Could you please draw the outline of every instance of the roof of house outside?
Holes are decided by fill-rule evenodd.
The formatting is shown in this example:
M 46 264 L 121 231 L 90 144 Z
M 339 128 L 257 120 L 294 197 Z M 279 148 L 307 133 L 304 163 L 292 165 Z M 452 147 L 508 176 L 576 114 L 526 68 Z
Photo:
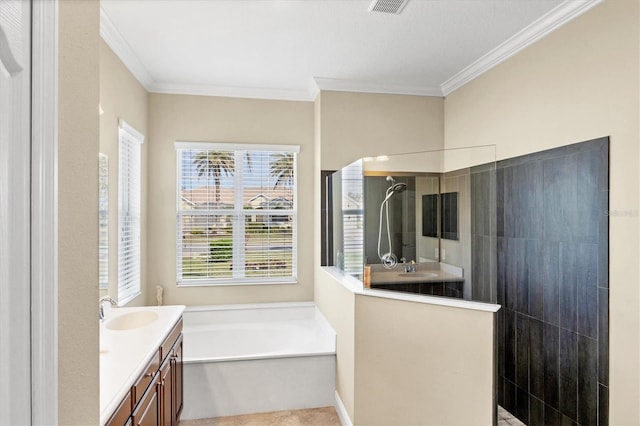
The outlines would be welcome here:
M 243 195 L 244 205 L 249 205 L 262 195 L 267 202 L 280 201 L 290 202 L 292 195 L 292 188 L 276 186 L 276 188 L 254 187 L 247 187 L 243 188 Z M 199 188 L 188 190 L 183 190 L 181 198 L 183 202 L 191 206 L 202 205 L 212 205 L 216 203 L 216 190 L 214 186 L 204 186 Z M 220 204 L 233 206 L 236 192 L 236 188 L 220 188 Z

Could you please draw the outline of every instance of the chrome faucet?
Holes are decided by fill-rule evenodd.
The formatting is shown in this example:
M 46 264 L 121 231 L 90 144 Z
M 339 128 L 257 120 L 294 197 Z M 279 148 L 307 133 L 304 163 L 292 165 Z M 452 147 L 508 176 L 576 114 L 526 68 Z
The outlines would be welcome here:
M 112 306 L 116 306 L 117 302 L 112 299 L 112 298 L 108 296 L 105 296 L 99 299 L 99 318 L 101 321 L 104 320 L 105 315 L 104 314 L 103 302 L 109 302 Z
M 414 260 L 411 261 L 411 262 L 407 264 L 406 262 L 404 265 L 404 272 L 407 273 L 415 273 L 416 271 L 416 265 Z

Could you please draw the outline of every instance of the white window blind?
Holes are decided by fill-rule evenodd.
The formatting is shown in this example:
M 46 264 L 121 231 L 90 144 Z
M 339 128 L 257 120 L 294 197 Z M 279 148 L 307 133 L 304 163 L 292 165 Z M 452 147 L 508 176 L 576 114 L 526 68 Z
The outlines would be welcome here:
M 140 294 L 140 237 L 141 169 L 141 146 L 145 137 L 122 120 L 119 127 L 119 181 L 118 264 L 118 304 L 121 306 L 127 303 Z
M 177 283 L 183 285 L 284 283 L 297 281 L 297 174 L 296 169 L 298 146 L 250 145 L 176 142 L 178 167 L 177 222 Z
M 342 173 L 342 192 L 343 248 L 343 269 L 346 273 L 353 274 L 362 274 L 364 262 L 364 203 L 363 170 L 361 161 L 357 161 L 343 168 Z
M 109 264 L 108 259 L 109 255 L 108 244 L 109 236 L 108 229 L 108 216 L 109 212 L 108 205 L 108 157 L 104 154 L 100 153 L 98 166 L 99 174 L 99 188 L 98 193 L 99 197 L 99 212 L 98 221 L 99 225 L 98 229 L 99 233 L 99 289 L 108 289 L 109 281 Z

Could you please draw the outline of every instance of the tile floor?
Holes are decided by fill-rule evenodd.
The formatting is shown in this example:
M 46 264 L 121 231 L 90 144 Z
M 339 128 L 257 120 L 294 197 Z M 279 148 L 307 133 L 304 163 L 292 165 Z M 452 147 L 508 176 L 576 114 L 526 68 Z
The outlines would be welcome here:
M 334 407 L 323 407 L 319 408 L 263 413 L 205 419 L 180 421 L 180 426 L 342 426 Z M 498 405 L 498 426 L 526 426 L 525 424 L 503 408 Z
M 518 419 L 509 412 L 500 406 L 498 406 L 498 419 L 497 426 L 527 426 L 523 422 Z
M 323 407 L 319 408 L 263 413 L 205 419 L 180 421 L 180 426 L 342 426 L 334 407 Z

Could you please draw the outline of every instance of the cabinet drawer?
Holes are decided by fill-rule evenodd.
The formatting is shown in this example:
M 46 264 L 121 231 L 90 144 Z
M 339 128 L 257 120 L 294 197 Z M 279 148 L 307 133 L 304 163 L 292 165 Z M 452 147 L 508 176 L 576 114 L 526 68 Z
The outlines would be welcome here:
M 127 394 L 106 424 L 108 426 L 120 426 L 125 425 L 129 421 L 132 410 L 133 405 L 132 400 L 132 393 L 128 392 Z
M 139 402 L 146 390 L 153 380 L 155 375 L 160 367 L 160 361 L 159 354 L 160 353 L 156 352 L 143 371 L 138 379 L 133 386 L 132 390 L 133 396 L 133 407 Z
M 183 325 L 183 321 L 181 317 L 163 342 L 160 348 L 160 359 L 164 360 L 170 352 L 174 344 L 178 338 L 182 331 Z
M 157 385 L 159 377 L 155 376 L 152 381 L 149 387 L 141 398 L 141 402 L 136 407 L 132 415 L 133 426 L 156 426 L 160 425 L 160 410 L 159 412 L 160 404 L 158 396 L 158 389 Z

